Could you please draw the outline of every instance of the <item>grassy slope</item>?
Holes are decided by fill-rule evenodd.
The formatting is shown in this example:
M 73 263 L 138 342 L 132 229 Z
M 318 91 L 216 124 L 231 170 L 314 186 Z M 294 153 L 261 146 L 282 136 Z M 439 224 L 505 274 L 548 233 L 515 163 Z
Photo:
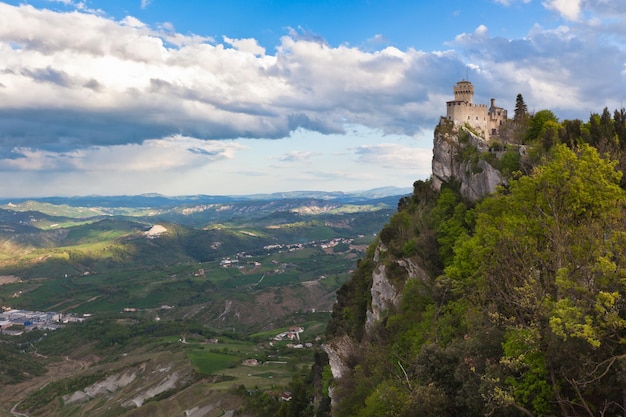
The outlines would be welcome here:
M 280 392 L 285 389 L 294 375 L 309 367 L 312 362 L 313 349 L 296 350 L 286 348 L 286 342 L 270 344 L 268 339 L 276 333 L 257 336 L 258 342 L 234 339 L 196 324 L 181 326 L 155 322 L 148 313 L 137 313 L 131 317 L 117 320 L 115 315 L 78 325 L 74 325 L 45 336 L 40 333 L 32 333 L 20 342 L 26 347 L 30 363 L 38 366 L 39 370 L 33 378 L 35 367 L 26 368 L 31 374 L 24 382 L 4 385 L 0 393 L 0 414 L 4 416 L 13 405 L 18 404 L 18 410 L 30 415 L 63 416 L 80 415 L 99 416 L 178 415 L 195 407 L 208 407 L 220 405 L 225 411 L 236 409 L 241 403 L 232 393 L 234 387 L 243 385 L 252 389 Z M 301 323 L 312 330 L 302 334 L 302 340 L 316 343 L 315 338 L 323 323 L 315 321 Z M 259 366 L 245 366 L 242 361 L 253 358 L 258 360 Z M 139 409 L 132 403 L 139 399 L 142 405 Z M 90 392 L 91 400 L 84 397 L 83 392 Z M 41 373 L 42 367 L 48 367 L 49 373 Z M 218 343 L 207 343 L 209 339 L 217 339 Z M 15 339 L 5 338 L 3 345 Z M 75 340 L 74 344 L 65 343 L 68 339 Z M 26 356 L 15 353 L 17 358 Z

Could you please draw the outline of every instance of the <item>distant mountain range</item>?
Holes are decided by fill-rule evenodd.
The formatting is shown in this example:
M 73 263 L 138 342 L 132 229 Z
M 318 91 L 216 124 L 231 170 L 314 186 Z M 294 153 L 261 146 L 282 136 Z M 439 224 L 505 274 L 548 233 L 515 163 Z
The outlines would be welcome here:
M 413 190 L 407 187 L 402 188 L 389 186 L 367 190 L 350 192 L 298 191 L 245 195 L 204 195 L 166 196 L 159 194 L 153 194 L 106 196 L 93 195 L 85 196 L 57 197 L 23 198 L 0 198 L 0 205 L 18 204 L 30 201 L 34 201 L 56 205 L 65 205 L 73 207 L 120 207 L 143 208 L 166 208 L 184 205 L 215 204 L 249 201 L 258 201 L 292 199 L 311 199 L 335 201 L 345 204 L 351 203 L 356 204 L 367 201 L 410 194 Z

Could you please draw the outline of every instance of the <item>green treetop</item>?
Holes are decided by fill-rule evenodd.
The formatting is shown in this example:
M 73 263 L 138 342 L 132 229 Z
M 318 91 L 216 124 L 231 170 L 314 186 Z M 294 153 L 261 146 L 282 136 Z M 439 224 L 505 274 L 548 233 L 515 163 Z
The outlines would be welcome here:
M 548 163 L 535 169 L 533 174 L 512 182 L 508 190 L 484 201 L 477 209 L 475 234 L 462 245 L 453 266 L 448 269 L 453 278 L 466 282 L 465 288 L 472 288 L 490 322 L 506 331 L 502 354 L 488 379 L 492 384 L 488 390 L 492 403 L 511 407 L 528 415 L 593 415 L 586 411 L 623 403 L 624 386 L 607 383 L 625 365 L 626 307 L 626 226 L 623 221 L 626 204 L 626 195 L 619 185 L 621 174 L 615 170 L 615 163 L 601 158 L 595 148 L 585 145 L 575 151 L 558 144 L 552 151 Z

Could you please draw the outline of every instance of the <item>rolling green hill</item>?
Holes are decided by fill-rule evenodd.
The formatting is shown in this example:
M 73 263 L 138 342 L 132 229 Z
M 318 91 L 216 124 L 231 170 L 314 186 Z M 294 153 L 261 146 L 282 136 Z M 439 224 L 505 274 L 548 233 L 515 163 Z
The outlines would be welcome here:
M 400 196 L 338 194 L 309 197 L 298 194 L 272 199 L 263 195 L 241 200 L 233 198 L 170 199 L 160 196 L 126 197 L 118 199 L 88 198 L 11 202 L 0 209 L 0 305 L 12 308 L 91 316 L 84 324 L 71 324 L 53 332 L 32 331 L 20 336 L 0 336 L 0 415 L 8 414 L 12 406 L 30 415 L 171 415 L 200 406 L 234 410 L 243 407 L 242 395 L 233 391 L 233 384 L 259 388 L 266 392 L 287 388 L 294 375 L 305 374 L 319 348 L 338 288 L 347 278 L 365 249 L 395 209 Z M 293 325 L 306 326 L 301 339 L 316 347 L 299 351 L 285 346 L 290 342 L 269 343 L 270 336 Z M 252 357 L 265 364 L 255 370 L 241 364 Z M 171 386 L 162 389 L 161 369 L 167 369 Z M 106 387 L 107 395 L 96 394 L 93 401 L 86 393 Z M 142 393 L 142 387 L 151 387 L 152 394 Z M 221 340 L 214 346 L 206 343 L 210 339 Z M 20 383 L 23 389 L 8 389 Z
M 222 323 L 249 328 L 268 325 L 261 322 L 268 314 L 245 314 L 253 319 L 235 320 L 223 314 L 223 299 L 229 299 L 238 304 L 239 316 L 244 310 L 255 311 L 255 302 L 264 297 L 278 304 L 287 297 L 290 301 L 288 311 L 329 309 L 333 300 L 332 293 L 345 279 L 366 246 L 394 210 L 393 205 L 385 204 L 378 195 L 374 201 L 360 196 L 348 199 L 343 195 L 347 202 L 306 198 L 284 198 L 269 201 L 257 199 L 217 202 L 209 210 L 183 207 L 88 207 L 30 201 L 9 204 L 0 211 L 3 227 L 0 231 L 0 275 L 20 277 L 20 281 L 0 286 L 0 303 L 19 308 L 30 309 L 89 312 L 118 311 L 129 305 L 155 309 L 162 304 L 184 306 L 205 305 L 197 315 L 208 324 L 221 315 Z M 173 223 L 162 219 L 164 211 L 187 218 L 187 223 Z M 321 247 L 334 239 L 347 239 L 339 252 Z M 237 259 L 236 267 L 225 269 L 219 264 L 222 259 Z M 266 311 L 281 317 L 283 312 L 269 308 Z M 124 215 L 101 215 L 105 212 L 120 212 Z

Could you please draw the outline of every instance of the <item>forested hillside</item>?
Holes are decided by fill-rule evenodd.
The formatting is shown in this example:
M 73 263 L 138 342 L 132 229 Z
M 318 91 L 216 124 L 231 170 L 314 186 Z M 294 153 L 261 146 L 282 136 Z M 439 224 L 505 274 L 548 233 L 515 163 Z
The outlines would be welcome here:
M 330 364 L 324 373 L 325 382 L 315 398 L 330 394 L 334 416 L 614 416 L 626 413 L 626 226 L 625 219 L 626 115 L 624 110 L 591 115 L 589 121 L 571 120 L 560 121 L 549 109 L 528 116 L 519 95 L 516 115 L 497 140 L 490 143 L 486 153 L 467 146 L 467 128 L 439 124 L 437 135 L 444 129 L 456 136 L 468 170 L 480 171 L 479 161 L 486 161 L 501 171 L 503 183 L 496 191 L 471 204 L 460 194 L 460 183 L 451 180 L 436 191 L 429 181 L 416 181 L 413 195 L 400 201 L 397 213 L 390 219 L 348 283 L 341 287 L 327 335 Z M 307 410 L 295 415 L 314 415 L 310 403 Z M 330 415 L 326 410 L 316 415 Z

